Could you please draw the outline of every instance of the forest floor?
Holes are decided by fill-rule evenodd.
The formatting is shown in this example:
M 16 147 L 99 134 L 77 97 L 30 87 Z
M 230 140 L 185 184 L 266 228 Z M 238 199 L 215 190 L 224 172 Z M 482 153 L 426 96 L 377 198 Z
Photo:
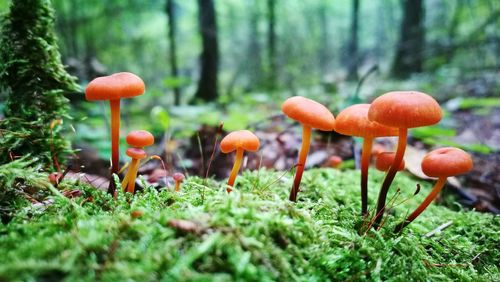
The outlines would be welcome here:
M 435 146 L 459 146 L 471 153 L 474 161 L 474 169 L 469 173 L 449 182 L 445 194 L 455 195 L 454 199 L 464 206 L 482 212 L 500 213 L 500 130 L 500 107 L 494 106 L 478 108 L 472 107 L 462 102 L 465 106 L 456 105 L 457 101 L 451 101 L 447 107 L 449 113 L 443 126 L 426 128 L 410 131 L 409 145 L 406 154 L 406 171 L 418 178 L 429 179 L 421 172 L 420 165 L 423 156 Z M 176 171 L 181 171 L 187 175 L 212 176 L 216 179 L 223 179 L 228 176 L 233 164 L 233 154 L 221 154 L 217 144 L 228 132 L 218 126 L 203 125 L 189 138 L 174 140 L 165 138 L 154 151 L 164 159 L 167 170 L 157 161 L 150 161 L 140 168 L 140 172 L 149 184 L 161 187 L 173 182 L 171 176 Z M 243 168 L 253 170 L 261 168 L 274 169 L 280 171 L 291 170 L 295 164 L 301 140 L 301 128 L 283 115 L 274 115 L 250 126 L 261 141 L 261 149 L 256 153 L 248 153 Z M 340 168 L 345 169 L 358 167 L 361 141 L 334 133 L 318 132 L 311 144 L 311 148 L 305 168 L 320 167 L 329 167 L 328 160 L 330 156 L 340 156 L 344 161 Z M 77 164 L 84 166 L 85 177 L 94 185 L 103 188 L 107 187 L 108 166 L 106 161 L 97 157 L 96 153 L 86 149 L 81 152 Z M 375 146 L 378 150 L 394 151 L 396 138 L 379 138 Z M 69 177 L 83 177 L 80 175 L 74 174 Z M 498 99 L 493 103 L 498 103 Z
M 368 228 L 369 221 L 360 217 L 359 182 L 359 171 L 350 169 L 342 171 L 329 168 L 311 169 L 305 172 L 298 203 L 288 202 L 288 192 L 293 180 L 292 174 L 267 170 L 247 171 L 237 178 L 236 189 L 227 195 L 224 183 L 196 177 L 189 177 L 178 193 L 169 188 L 157 190 L 143 183 L 146 188 L 135 195 L 119 193 L 116 201 L 106 193 L 90 186 L 67 179 L 59 185 L 59 191 L 50 188 L 46 175 L 25 167 L 23 159 L 4 166 L 2 170 L 13 175 L 24 169 L 24 179 L 18 178 L 21 187 L 39 188 L 39 194 L 53 194 L 34 204 L 24 204 L 7 223 L 0 225 L 0 281 L 26 280 L 107 281 L 125 280 L 152 281 L 164 280 L 203 281 L 213 280 L 222 281 L 270 281 L 383 280 L 498 281 L 500 277 L 500 255 L 497 250 L 500 240 L 498 216 L 461 210 L 454 211 L 445 207 L 433 204 L 401 234 L 392 233 L 394 226 L 430 192 L 431 184 L 401 173 L 396 177 L 395 188 L 390 194 L 391 202 L 387 219 L 379 232 Z M 371 171 L 369 181 L 369 205 L 373 207 L 379 185 L 383 177 L 382 173 Z M 414 196 L 416 184 L 421 184 L 420 192 Z M 444 230 L 436 231 L 443 224 L 448 225 Z

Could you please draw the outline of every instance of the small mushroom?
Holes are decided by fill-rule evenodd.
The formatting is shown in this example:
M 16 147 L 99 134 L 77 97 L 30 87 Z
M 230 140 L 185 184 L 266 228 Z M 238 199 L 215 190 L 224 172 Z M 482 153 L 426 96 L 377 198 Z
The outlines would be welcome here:
M 395 153 L 393 152 L 382 152 L 377 155 L 375 165 L 376 169 L 380 171 L 387 171 L 394 162 L 395 157 Z M 398 171 L 404 170 L 405 166 L 405 162 L 406 161 L 402 160 L 399 167 L 398 166 Z
M 435 99 L 427 94 L 415 91 L 396 91 L 389 92 L 375 99 L 372 103 L 368 112 L 368 119 L 379 123 L 386 126 L 398 128 L 399 132 L 397 149 L 394 162 L 389 169 L 383 182 L 378 196 L 376 215 L 373 226 L 376 228 L 381 222 L 385 208 L 387 195 L 392 182 L 402 161 L 406 147 L 408 128 L 418 127 L 432 125 L 438 123 L 442 117 L 442 111 L 439 105 Z
M 331 131 L 334 129 L 335 119 L 332 113 L 323 105 L 313 100 L 300 96 L 295 96 L 287 99 L 282 105 L 282 110 L 284 114 L 300 123 L 303 127 L 302 144 L 298 157 L 297 168 L 293 184 L 290 192 L 289 199 L 291 201 L 296 202 L 302 176 L 304 169 L 310 145 L 312 127 L 324 131 Z
M 133 130 L 126 136 L 126 140 L 127 144 L 133 147 L 139 148 L 143 148 L 154 144 L 154 136 L 149 132 L 145 130 Z
M 143 130 L 132 130 L 126 137 L 126 141 L 129 146 L 134 147 L 139 149 L 143 149 L 145 147 L 150 146 L 154 144 L 154 136 L 150 132 Z M 128 184 L 129 178 L 132 171 L 130 168 L 122 181 L 122 188 L 125 189 Z M 133 158 L 130 164 L 130 167 L 137 166 L 138 168 L 138 160 Z
M 112 147 L 111 172 L 117 174 L 119 170 L 119 150 L 120 116 L 120 98 L 129 98 L 143 94 L 145 90 L 144 81 L 134 74 L 126 72 L 121 72 L 109 76 L 99 77 L 91 81 L 86 88 L 85 93 L 86 99 L 90 101 L 97 100 L 109 100 L 111 113 L 111 141 Z M 110 189 L 114 190 L 114 186 L 110 185 Z M 107 191 L 111 193 L 115 191 Z
M 405 221 L 397 225 L 394 232 L 399 232 L 408 225 L 424 211 L 437 196 L 447 181 L 447 177 L 466 173 L 473 169 L 473 162 L 471 156 L 463 150 L 452 147 L 445 147 L 429 152 L 423 159 L 421 164 L 422 170 L 428 177 L 437 177 L 438 179 L 428 196 L 424 200 L 408 217 Z
M 340 167 L 342 164 L 343 160 L 340 156 L 334 155 L 333 155 L 329 157 L 325 163 L 325 165 L 323 166 L 330 167 L 336 169 Z
M 146 158 L 147 156 L 146 152 L 142 149 L 138 148 L 128 148 L 126 151 L 127 156 L 131 157 L 132 159 L 131 164 L 127 173 L 128 177 L 124 178 L 124 179 L 122 183 L 122 189 L 125 191 L 133 194 L 135 190 L 135 182 L 140 161 L 141 160 Z
M 368 212 L 368 208 L 367 204 L 368 200 L 368 172 L 371 156 L 374 138 L 388 136 L 397 136 L 398 132 L 397 128 L 389 127 L 376 122 L 370 121 L 368 118 L 368 112 L 371 104 L 356 104 L 345 109 L 338 114 L 335 123 L 335 131 L 341 134 L 351 136 L 355 136 L 363 138 L 363 144 L 361 162 L 361 214 L 365 216 Z
M 173 178 L 175 182 L 175 191 L 178 192 L 180 191 L 181 185 L 185 178 L 184 174 L 177 172 L 173 174 Z
M 227 183 L 229 187 L 226 189 L 229 194 L 232 190 L 231 187 L 233 187 L 236 177 L 241 165 L 244 153 L 246 151 L 254 152 L 258 150 L 260 146 L 259 138 L 251 132 L 247 130 L 238 130 L 230 133 L 224 137 L 221 141 L 220 146 L 221 152 L 226 153 L 232 152 L 236 150 L 236 156 L 234 164 Z

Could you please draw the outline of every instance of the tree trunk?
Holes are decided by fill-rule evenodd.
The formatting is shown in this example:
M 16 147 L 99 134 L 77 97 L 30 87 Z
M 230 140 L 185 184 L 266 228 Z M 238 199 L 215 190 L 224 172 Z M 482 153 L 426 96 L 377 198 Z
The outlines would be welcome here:
M 357 80 L 358 76 L 357 72 L 359 60 L 358 55 L 358 41 L 359 19 L 359 10 L 360 0 L 353 0 L 352 3 L 351 31 L 348 49 L 348 73 L 347 80 Z
M 320 45 L 319 58 L 320 74 L 322 78 L 327 74 L 330 58 L 329 54 L 331 53 L 331 48 L 329 48 L 329 40 L 328 23 L 327 8 L 324 0 L 321 4 L 318 10 L 318 14 L 320 25 Z
M 198 88 L 194 99 L 205 101 L 212 101 L 217 99 L 218 95 L 218 72 L 219 54 L 217 34 L 216 12 L 213 0 L 198 0 L 198 5 L 199 27 L 202 40 L 202 52 L 200 58 L 201 67 L 200 78 L 198 82 Z
M 268 51 L 269 73 L 269 87 L 271 90 L 275 89 L 276 85 L 277 68 L 276 53 L 276 32 L 275 28 L 276 20 L 275 15 L 276 17 L 276 0 L 267 0 L 268 16 Z
M 424 0 L 405 0 L 403 6 L 403 17 L 400 30 L 400 37 L 399 42 L 397 45 L 396 55 L 392 69 L 392 76 L 399 78 L 407 78 L 413 73 L 417 73 L 422 71 L 425 46 L 424 9 Z
M 248 5 L 248 9 L 251 9 L 249 20 L 249 33 L 250 35 L 248 49 L 248 58 L 251 58 L 248 62 L 249 76 L 249 82 L 248 89 L 250 90 L 258 88 L 262 86 L 263 78 L 261 74 L 263 69 L 262 60 L 261 49 L 261 45 L 259 41 L 260 36 L 258 26 L 260 19 L 259 7 L 257 3 L 256 3 L 251 0 Z
M 175 0 L 167 0 L 166 5 L 166 12 L 168 20 L 168 31 L 169 53 L 169 59 L 171 70 L 171 74 L 173 78 L 178 79 L 178 71 L 176 49 L 177 49 L 176 42 L 176 35 L 177 27 L 176 29 L 175 8 Z M 180 101 L 181 93 L 179 85 L 175 85 L 173 89 L 174 93 L 174 105 L 180 105 Z

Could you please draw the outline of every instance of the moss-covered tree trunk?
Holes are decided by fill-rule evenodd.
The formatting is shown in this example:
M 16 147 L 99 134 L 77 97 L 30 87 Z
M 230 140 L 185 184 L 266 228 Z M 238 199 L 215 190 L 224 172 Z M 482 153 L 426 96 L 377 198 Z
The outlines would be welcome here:
M 4 113 L 5 119 L 0 122 L 0 163 L 6 163 L 16 156 L 24 156 L 29 154 L 40 159 L 47 169 L 63 159 L 70 149 L 69 142 L 62 137 L 60 123 L 67 115 L 68 102 L 63 94 L 77 91 L 78 87 L 73 77 L 66 72 L 61 62 L 54 30 L 54 13 L 51 0 L 25 0 L 11 2 L 10 11 L 2 21 L 2 27 L 0 39 L 0 89 L 7 98 Z

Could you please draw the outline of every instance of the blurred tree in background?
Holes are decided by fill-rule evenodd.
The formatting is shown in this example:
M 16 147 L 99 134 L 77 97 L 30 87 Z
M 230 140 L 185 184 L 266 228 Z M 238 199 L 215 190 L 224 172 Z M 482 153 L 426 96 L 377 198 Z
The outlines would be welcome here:
M 64 62 L 83 84 L 97 76 L 123 70 L 135 72 L 142 76 L 148 86 L 148 96 L 155 100 L 143 104 L 166 106 L 187 103 L 194 99 L 231 101 L 242 94 L 262 91 L 275 93 L 286 92 L 294 94 L 319 86 L 336 86 L 328 91 L 332 94 L 347 80 L 354 81 L 375 65 L 379 67 L 382 78 L 411 79 L 426 76 L 437 78 L 451 75 L 454 79 L 477 76 L 498 68 L 500 7 L 497 0 L 456 0 L 446 1 L 436 0 L 338 1 L 316 0 L 307 1 L 291 0 L 240 1 L 234 0 L 201 1 L 143 0 L 53 0 L 57 18 L 57 30 Z M 0 0 L 0 8 L 5 12 L 7 0 Z

